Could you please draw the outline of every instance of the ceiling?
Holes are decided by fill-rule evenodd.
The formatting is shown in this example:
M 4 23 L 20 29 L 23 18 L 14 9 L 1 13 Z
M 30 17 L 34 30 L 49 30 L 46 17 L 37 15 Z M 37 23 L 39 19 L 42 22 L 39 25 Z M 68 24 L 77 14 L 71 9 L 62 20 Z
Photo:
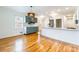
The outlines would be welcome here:
M 38 15 L 43 15 L 41 14 L 46 15 L 53 13 L 51 12 L 56 12 L 56 13 L 64 15 L 71 14 L 75 13 L 76 7 L 70 6 L 33 6 L 32 9 L 32 11 L 36 13 Z M 19 12 L 26 13 L 30 12 L 31 10 L 30 6 L 5 6 L 8 8 L 15 10 Z

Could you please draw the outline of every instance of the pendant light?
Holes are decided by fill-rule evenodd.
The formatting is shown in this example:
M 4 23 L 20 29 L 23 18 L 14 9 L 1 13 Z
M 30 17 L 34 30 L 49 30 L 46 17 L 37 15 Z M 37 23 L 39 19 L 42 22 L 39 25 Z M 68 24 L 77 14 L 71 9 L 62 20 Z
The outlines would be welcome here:
M 33 6 L 30 6 L 30 12 L 28 12 L 28 16 L 35 17 L 35 13 L 33 11 Z

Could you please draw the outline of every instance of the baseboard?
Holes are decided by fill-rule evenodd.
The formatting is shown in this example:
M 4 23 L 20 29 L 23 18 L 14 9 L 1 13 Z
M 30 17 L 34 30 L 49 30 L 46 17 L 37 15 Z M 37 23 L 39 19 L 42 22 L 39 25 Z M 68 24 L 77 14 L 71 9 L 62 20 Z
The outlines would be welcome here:
M 1 36 L 0 39 L 9 38 L 7 37 L 12 37 L 20 35 L 23 35 L 21 34 L 15 34 L 11 35 Z

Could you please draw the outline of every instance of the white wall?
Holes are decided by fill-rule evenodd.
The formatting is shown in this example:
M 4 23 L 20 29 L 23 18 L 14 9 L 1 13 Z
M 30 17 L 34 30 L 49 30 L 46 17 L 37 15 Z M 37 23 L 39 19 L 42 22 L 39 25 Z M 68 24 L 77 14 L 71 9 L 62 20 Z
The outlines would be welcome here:
M 76 15 L 77 14 L 76 16 L 78 21 L 79 21 L 79 7 L 77 7 Z M 79 23 L 77 25 L 79 30 Z
M 17 32 L 15 28 L 15 17 L 18 16 L 22 16 L 23 18 L 23 14 L 15 11 L 8 8 L 2 7 L 0 7 L 0 38 L 10 37 L 11 36 L 20 35 L 22 33 Z
M 41 25 L 42 23 L 42 27 L 47 28 L 49 27 L 48 23 L 49 25 L 49 16 L 45 16 L 42 20 L 41 18 L 42 22 Z M 59 15 L 59 17 L 53 17 L 54 21 L 54 28 L 56 28 L 56 19 L 62 19 L 62 28 L 64 28 L 64 18 L 65 20 L 64 16 Z
M 60 29 L 67 29 L 67 27 L 72 27 L 77 28 L 77 25 L 76 25 L 74 20 L 76 19 L 72 19 L 70 20 L 66 17 L 65 16 L 67 15 L 59 15 L 54 17 L 53 16 L 54 22 L 54 28 L 56 28 L 56 19 L 60 19 L 58 18 L 62 19 L 62 28 Z M 49 26 L 48 25 L 49 21 L 49 17 L 45 16 L 47 17 L 43 17 L 45 18 L 40 20 L 43 20 L 41 24 L 42 24 L 42 27 L 44 27 L 48 28 Z

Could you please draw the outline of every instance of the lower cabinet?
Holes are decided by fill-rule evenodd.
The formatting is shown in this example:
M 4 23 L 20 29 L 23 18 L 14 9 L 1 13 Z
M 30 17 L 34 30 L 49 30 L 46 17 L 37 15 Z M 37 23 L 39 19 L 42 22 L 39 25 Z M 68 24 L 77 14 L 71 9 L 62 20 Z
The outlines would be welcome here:
M 37 32 L 38 32 L 38 27 L 27 27 L 26 30 L 26 34 Z

